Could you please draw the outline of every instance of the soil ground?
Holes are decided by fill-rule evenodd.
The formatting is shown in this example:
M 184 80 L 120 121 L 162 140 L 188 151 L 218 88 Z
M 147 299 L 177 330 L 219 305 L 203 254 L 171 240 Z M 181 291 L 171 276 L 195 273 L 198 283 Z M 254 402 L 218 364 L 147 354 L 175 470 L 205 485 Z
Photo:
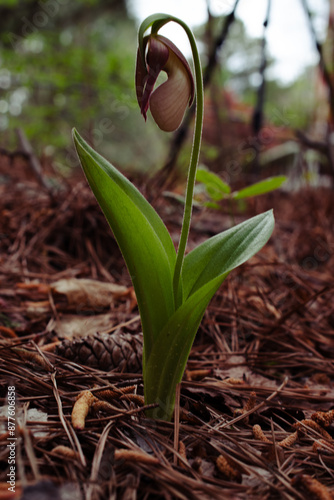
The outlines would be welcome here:
M 334 207 L 332 190 L 305 188 L 297 192 L 276 192 L 249 202 L 246 212 L 236 212 L 236 223 L 270 208 L 274 209 L 276 224 L 272 238 L 260 253 L 230 275 L 210 304 L 197 335 L 181 386 L 174 421 L 170 423 L 153 421 L 144 416 L 142 375 L 116 366 L 107 371 L 77 359 L 64 358 L 57 349 L 64 338 L 80 337 L 93 332 L 125 332 L 140 338 L 140 322 L 131 283 L 115 241 L 81 173 L 74 178 L 60 181 L 55 195 L 38 185 L 25 161 L 0 157 L 0 222 L 0 393 L 2 405 L 0 443 L 0 498 L 115 499 L 329 499 L 334 498 L 334 358 Z M 116 285 L 107 302 L 87 302 L 81 308 L 69 293 L 57 293 L 57 281 L 89 279 Z M 195 209 L 189 247 L 230 226 L 230 217 L 224 213 Z M 8 491 L 8 443 L 7 396 L 9 387 L 15 387 L 16 406 L 15 494 Z M 177 243 L 183 207 L 161 196 L 154 204 Z M 70 414 L 81 391 L 90 391 L 94 398 L 83 429 L 74 429 Z

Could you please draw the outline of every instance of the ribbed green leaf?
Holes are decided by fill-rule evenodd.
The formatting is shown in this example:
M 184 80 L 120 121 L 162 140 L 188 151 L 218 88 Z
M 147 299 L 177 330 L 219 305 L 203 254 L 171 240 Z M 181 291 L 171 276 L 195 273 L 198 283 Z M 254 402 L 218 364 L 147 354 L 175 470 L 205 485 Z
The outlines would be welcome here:
M 149 411 L 148 415 L 154 418 L 169 420 L 171 419 L 174 407 L 176 386 L 181 380 L 198 327 L 208 304 L 227 275 L 212 280 L 194 293 L 189 299 L 178 308 L 158 336 L 149 356 L 145 356 L 145 364 L 143 368 L 144 380 L 145 400 L 146 404 L 159 403 L 159 407 Z M 150 383 L 145 383 L 147 379 Z
M 256 216 L 207 240 L 189 253 L 185 258 L 182 271 L 183 291 L 183 296 L 184 300 L 213 279 L 229 272 L 246 261 L 261 249 L 270 237 L 274 227 L 274 218 L 271 210 Z
M 276 176 L 274 177 L 268 178 L 264 180 L 251 185 L 245 188 L 233 193 L 232 195 L 234 199 L 242 199 L 260 195 L 274 190 L 278 188 L 288 179 L 284 176 Z
M 87 179 L 108 221 L 124 257 L 135 289 L 141 316 L 146 345 L 146 352 L 149 352 L 155 337 L 164 326 L 174 311 L 174 305 L 172 279 L 176 256 L 175 250 L 169 234 L 161 219 L 152 207 L 136 188 L 114 167 L 95 151 L 74 131 L 73 136 L 78 155 Z
M 149 413 L 152 417 L 170 420 L 175 400 L 175 387 L 181 380 L 196 333 L 207 306 L 213 296 L 231 270 L 244 262 L 258 251 L 266 243 L 273 229 L 274 219 L 271 210 L 239 225 L 206 241 L 186 256 L 183 269 L 184 302 L 174 313 L 156 339 L 156 343 L 151 350 L 149 356 L 145 355 L 144 376 L 145 399 L 146 403 L 159 403 L 159 407 Z M 145 380 L 149 380 L 151 384 L 145 384 Z

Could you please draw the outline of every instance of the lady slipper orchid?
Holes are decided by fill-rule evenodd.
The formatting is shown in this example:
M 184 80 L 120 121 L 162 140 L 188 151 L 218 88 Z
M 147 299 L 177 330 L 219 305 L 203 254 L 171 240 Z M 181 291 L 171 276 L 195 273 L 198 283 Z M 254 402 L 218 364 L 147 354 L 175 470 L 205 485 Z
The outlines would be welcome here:
M 150 36 L 146 36 L 143 41 L 143 54 L 138 48 L 136 70 L 136 88 L 137 98 L 142 114 L 146 121 L 147 113 L 149 107 L 153 117 L 159 128 L 167 132 L 175 131 L 180 125 L 187 107 L 191 105 L 194 97 L 194 82 L 191 70 L 188 63 L 183 55 L 179 50 L 170 40 L 163 36 L 156 34 L 151 34 Z M 165 71 L 168 77 L 167 81 L 158 86 L 157 90 L 153 90 L 158 77 L 161 71 Z
M 167 14 L 154 14 L 143 21 L 138 32 L 138 49 L 136 75 L 136 92 L 141 111 L 145 119 L 149 107 L 154 119 L 162 130 L 173 131 L 180 125 L 186 109 L 196 93 L 196 113 L 194 125 L 193 144 L 189 166 L 183 220 L 177 253 L 172 239 L 165 225 L 155 210 L 132 183 L 111 164 L 91 148 L 74 129 L 73 136 L 77 151 L 88 181 L 109 223 L 124 257 L 134 286 L 141 318 L 144 341 L 143 354 L 143 373 L 145 404 L 153 406 L 146 411 L 147 416 L 171 421 L 174 409 L 176 388 L 182 378 L 194 339 L 205 311 L 211 299 L 232 269 L 240 265 L 255 254 L 267 241 L 273 229 L 274 221 L 271 211 L 259 215 L 205 241 L 186 254 L 186 249 L 191 219 L 194 188 L 201 141 L 204 106 L 203 83 L 200 59 L 193 32 L 183 21 Z M 185 30 L 192 50 L 194 66 L 195 84 L 188 63 L 178 49 L 167 39 L 156 33 L 168 22 L 175 22 Z M 160 71 L 165 71 L 169 79 L 154 89 Z M 152 33 L 148 36 L 144 35 L 150 27 Z

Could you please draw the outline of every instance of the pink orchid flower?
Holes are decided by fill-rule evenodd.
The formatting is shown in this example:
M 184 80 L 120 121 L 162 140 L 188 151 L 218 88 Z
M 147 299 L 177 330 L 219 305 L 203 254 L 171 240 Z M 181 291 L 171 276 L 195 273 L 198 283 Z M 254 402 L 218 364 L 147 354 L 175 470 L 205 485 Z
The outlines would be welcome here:
M 168 39 L 163 36 L 156 34 L 144 37 L 143 49 L 145 61 L 139 49 L 137 54 L 136 75 L 136 88 L 137 98 L 142 114 L 146 121 L 148 108 L 159 128 L 167 132 L 175 131 L 180 125 L 187 107 L 191 105 L 194 97 L 194 82 L 192 73 L 188 63 L 183 55 L 175 45 Z M 168 79 L 154 90 L 154 86 L 161 71 L 167 72 Z

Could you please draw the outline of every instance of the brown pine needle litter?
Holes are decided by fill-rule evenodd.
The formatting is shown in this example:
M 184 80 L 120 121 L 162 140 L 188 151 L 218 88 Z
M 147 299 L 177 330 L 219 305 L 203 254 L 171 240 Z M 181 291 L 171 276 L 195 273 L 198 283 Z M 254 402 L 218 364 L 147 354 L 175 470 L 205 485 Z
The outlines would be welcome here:
M 316 479 L 312 477 L 307 475 L 301 474 L 294 479 L 294 483 L 298 489 L 300 489 L 308 496 L 305 498 L 311 498 L 315 500 L 332 500 L 333 496 L 326 486 L 324 485 Z
M 274 206 L 276 221 L 275 233 L 261 253 L 229 276 L 210 304 L 197 335 L 180 389 L 178 420 L 171 423 L 154 421 L 146 418 L 141 371 L 134 373 L 115 368 L 107 370 L 59 355 L 55 346 L 83 338 L 88 320 L 109 318 L 101 331 L 121 331 L 139 336 L 141 329 L 130 280 L 117 246 L 89 189 L 80 176 L 53 200 L 29 179 L 29 191 L 15 181 L 26 175 L 26 167 L 18 162 L 14 168 L 4 163 L 0 165 L 9 182 L 0 193 L 1 232 L 0 245 L 0 394 L 2 411 L 6 412 L 8 387 L 14 386 L 16 395 L 18 492 L 47 480 L 62 494 L 63 489 L 72 488 L 72 499 L 102 500 L 106 498 L 235 500 L 262 499 L 333 499 L 334 485 L 334 284 L 334 208 L 332 190 L 307 188 L 298 193 L 277 192 L 250 202 L 246 213 L 236 212 L 238 222 Z M 70 278 L 112 282 L 126 287 L 130 292 L 114 298 L 108 305 L 83 311 L 50 291 L 52 282 Z M 208 236 L 230 226 L 230 216 L 220 212 L 195 211 L 189 245 L 190 249 Z M 7 491 L 8 432 L 6 414 L 1 412 L 0 431 L 1 491 Z M 178 208 L 161 196 L 156 207 L 172 234 L 179 232 L 181 222 Z M 93 353 L 94 344 L 87 342 L 87 356 L 98 359 L 101 353 Z

